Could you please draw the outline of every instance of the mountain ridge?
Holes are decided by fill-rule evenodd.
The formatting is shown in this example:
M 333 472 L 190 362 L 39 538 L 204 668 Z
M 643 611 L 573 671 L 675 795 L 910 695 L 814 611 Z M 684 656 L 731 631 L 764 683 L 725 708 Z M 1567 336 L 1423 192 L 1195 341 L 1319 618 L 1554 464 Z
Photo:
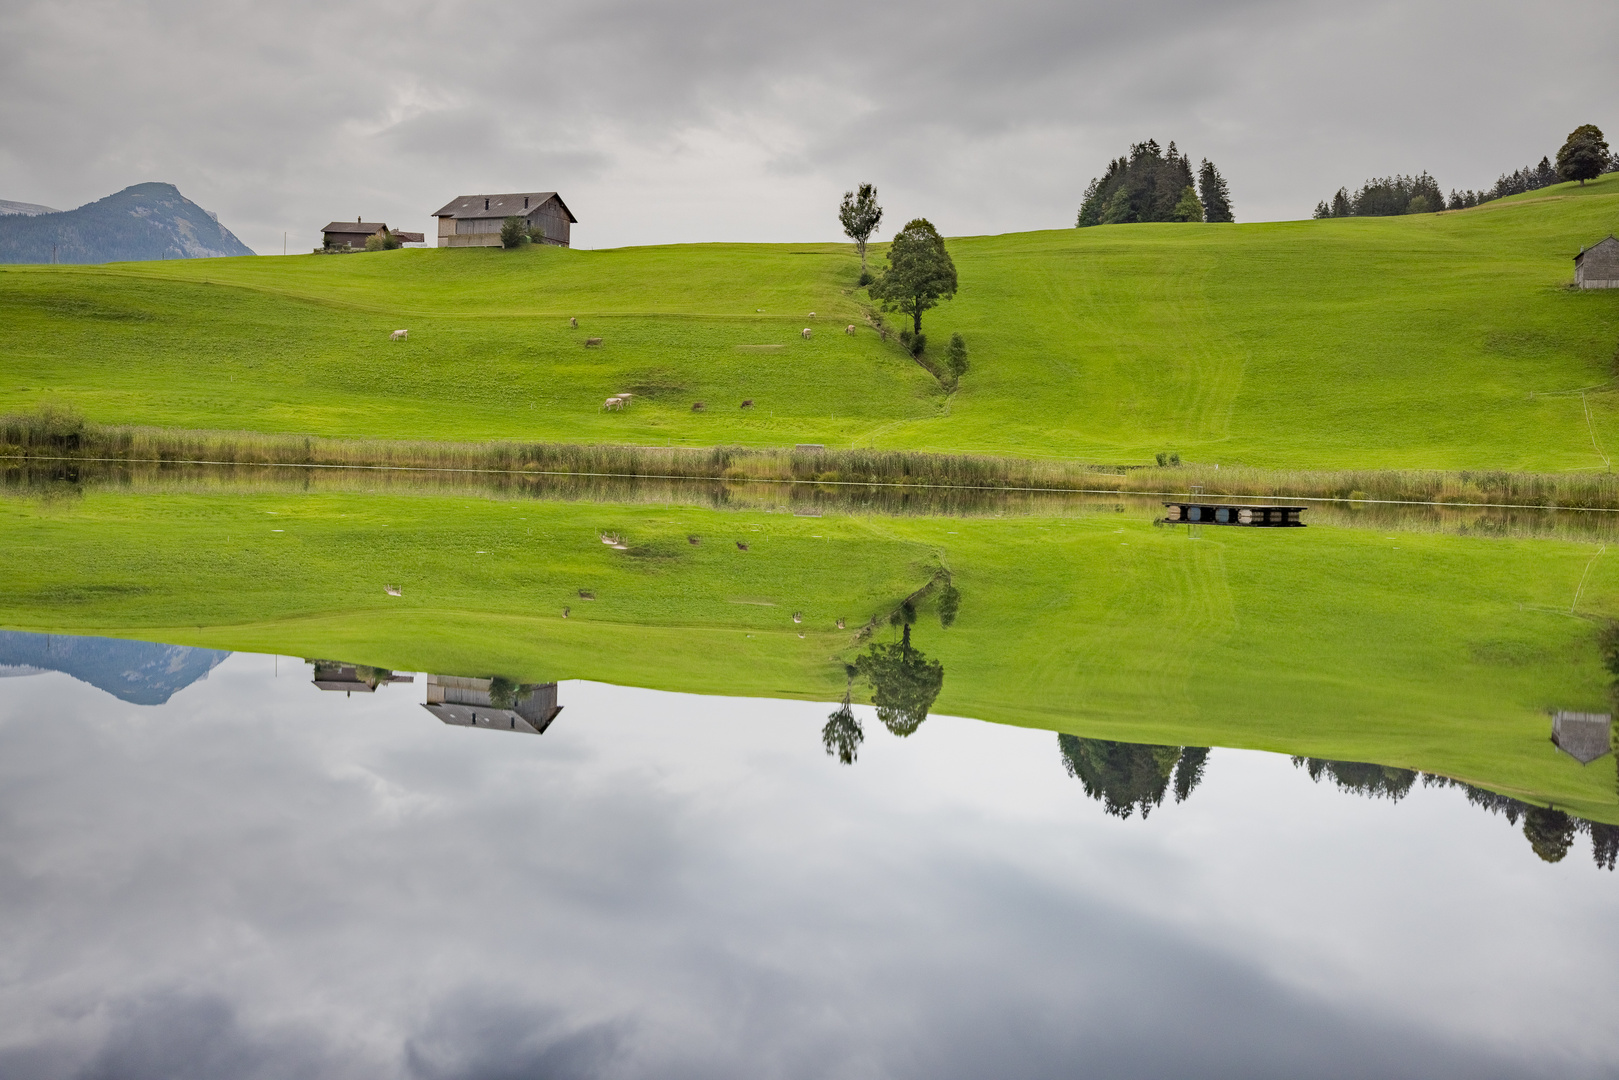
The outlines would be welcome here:
M 0 214 L 0 263 L 36 263 L 91 264 L 113 262 L 254 255 L 216 216 L 184 197 L 174 185 L 159 181 L 135 185 L 70 211 L 19 211 Z M 8 203 L 7 206 L 31 206 L 35 204 Z

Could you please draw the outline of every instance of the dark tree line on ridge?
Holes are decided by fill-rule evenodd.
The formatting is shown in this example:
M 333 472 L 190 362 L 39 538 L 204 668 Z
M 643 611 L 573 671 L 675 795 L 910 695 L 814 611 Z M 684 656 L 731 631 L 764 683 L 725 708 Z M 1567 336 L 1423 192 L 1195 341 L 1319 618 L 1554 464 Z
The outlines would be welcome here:
M 1165 152 L 1153 139 L 1131 146 L 1129 155 L 1112 160 L 1103 176 L 1093 179 L 1085 190 L 1076 227 L 1145 222 L 1234 222 L 1229 188 L 1215 165 L 1204 158 L 1198 167 L 1195 181 L 1190 157 L 1180 153 L 1172 140 Z
M 1461 209 L 1569 181 L 1585 182 L 1606 172 L 1619 171 L 1619 155 L 1612 154 L 1600 129 L 1587 123 L 1570 133 L 1554 159 L 1544 156 L 1540 162 L 1500 176 L 1490 189 L 1451 191 L 1447 199 L 1437 183 L 1426 171 L 1418 176 L 1394 176 L 1370 179 L 1354 192 L 1342 187 L 1330 200 L 1319 202 L 1313 217 L 1390 216 Z

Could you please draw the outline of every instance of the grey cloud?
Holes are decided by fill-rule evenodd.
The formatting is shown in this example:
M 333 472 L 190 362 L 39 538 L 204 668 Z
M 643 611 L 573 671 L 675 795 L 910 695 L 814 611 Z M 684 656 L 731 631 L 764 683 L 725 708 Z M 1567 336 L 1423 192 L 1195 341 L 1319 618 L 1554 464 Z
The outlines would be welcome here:
M 1619 11 L 1593 0 L 1558 0 L 1550 6 L 1374 3 L 1357 7 L 1264 0 L 910 5 L 701 2 L 486 2 L 203 4 L 189 0 L 30 2 L 0 11 L 0 197 L 74 206 L 139 181 L 163 178 L 214 211 L 257 250 L 275 250 L 283 227 L 308 243 L 321 222 L 351 211 L 423 228 L 427 210 L 459 192 L 544 186 L 568 193 L 585 246 L 682 240 L 836 238 L 836 193 L 867 178 L 892 195 L 895 220 L 926 212 L 955 233 L 1069 225 L 1084 182 L 1131 142 L 1150 135 L 1219 161 L 1233 185 L 1240 219 L 1302 216 L 1326 192 L 1374 173 L 1431 168 L 1445 186 L 1477 186 L 1543 152 L 1576 123 L 1601 119 L 1566 72 L 1602 67 L 1603 44 L 1619 35 Z

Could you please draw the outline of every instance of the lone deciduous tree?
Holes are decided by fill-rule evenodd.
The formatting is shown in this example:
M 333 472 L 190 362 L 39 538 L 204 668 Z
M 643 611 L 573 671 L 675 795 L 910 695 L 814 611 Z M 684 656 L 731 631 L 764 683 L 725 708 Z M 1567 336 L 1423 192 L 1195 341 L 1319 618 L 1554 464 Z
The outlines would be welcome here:
M 1609 159 L 1609 147 L 1600 129 L 1596 125 L 1586 124 L 1574 129 L 1556 155 L 1556 172 L 1564 180 L 1578 180 L 1583 187 L 1586 180 L 1597 178 L 1607 166 Z
M 888 253 L 889 266 L 871 287 L 871 296 L 883 302 L 887 310 L 900 312 L 913 317 L 913 334 L 921 335 L 923 312 L 954 296 L 958 286 L 957 271 L 941 236 L 927 219 L 918 218 L 911 221 L 895 236 Z
M 839 214 L 844 232 L 855 242 L 861 258 L 862 270 L 862 285 L 870 281 L 866 261 L 868 240 L 880 223 L 884 211 L 877 203 L 877 192 L 874 186 L 868 183 L 859 184 L 858 191 L 845 192 Z

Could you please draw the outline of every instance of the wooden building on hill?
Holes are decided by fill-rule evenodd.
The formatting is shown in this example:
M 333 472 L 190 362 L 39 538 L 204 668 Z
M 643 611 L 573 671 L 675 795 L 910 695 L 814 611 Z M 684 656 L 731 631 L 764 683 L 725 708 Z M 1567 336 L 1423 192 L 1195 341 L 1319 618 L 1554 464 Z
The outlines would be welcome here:
M 1576 287 L 1586 289 L 1619 288 L 1619 240 L 1613 234 L 1589 248 L 1583 248 L 1574 259 Z
M 439 222 L 438 247 L 499 246 L 501 229 L 505 219 L 514 216 L 521 218 L 536 242 L 566 247 L 570 245 L 570 225 L 578 222 L 555 191 L 461 196 L 434 213 Z
M 385 223 L 379 222 L 366 223 L 358 219 L 353 223 L 332 221 L 323 229 L 324 245 L 327 249 L 365 250 L 366 242 L 373 236 L 382 237 L 390 232 Z M 424 243 L 424 234 L 399 231 L 392 231 L 392 235 L 402 243 Z

